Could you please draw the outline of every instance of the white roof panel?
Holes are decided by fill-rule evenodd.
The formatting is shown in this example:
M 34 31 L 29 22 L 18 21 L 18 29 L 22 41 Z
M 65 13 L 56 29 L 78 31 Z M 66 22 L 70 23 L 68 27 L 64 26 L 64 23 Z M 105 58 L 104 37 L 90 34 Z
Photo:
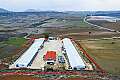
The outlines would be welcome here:
M 63 41 L 64 47 L 66 51 L 69 61 L 70 65 L 72 68 L 72 69 L 77 68 L 78 69 L 85 68 L 85 65 L 82 59 L 77 51 L 69 38 L 64 38 Z
M 41 39 L 35 39 L 34 43 L 33 43 L 25 53 L 14 63 L 17 65 L 22 65 L 23 67 L 27 67 L 27 66 L 33 58 L 36 53 L 42 44 L 44 40 L 44 38 L 39 38 Z

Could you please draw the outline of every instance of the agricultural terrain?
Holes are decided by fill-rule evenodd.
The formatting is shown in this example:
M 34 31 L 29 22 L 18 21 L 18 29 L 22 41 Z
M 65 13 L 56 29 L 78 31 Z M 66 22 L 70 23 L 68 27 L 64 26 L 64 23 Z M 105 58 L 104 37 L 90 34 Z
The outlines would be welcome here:
M 120 75 L 120 63 L 119 65 L 120 57 L 120 41 L 119 36 L 120 38 L 120 33 L 110 31 L 102 29 L 99 29 L 99 28 L 92 25 L 88 24 L 84 22 L 84 18 L 79 16 L 75 17 L 77 16 L 54 16 L 54 15 L 47 17 L 44 15 L 37 15 L 33 13 L 35 15 L 33 15 L 23 18 L 25 16 L 20 15 L 19 17 L 17 14 L 17 18 L 13 17 L 10 17 L 9 21 L 6 15 L 6 18 L 1 17 L 0 26 L 0 69 L 8 69 L 8 66 L 16 60 L 28 49 L 31 44 L 28 38 L 39 38 L 44 37 L 44 34 L 49 34 L 49 36 L 56 37 L 64 38 L 65 37 L 73 38 L 75 41 L 79 41 L 79 42 L 82 46 L 93 59 L 106 71 L 110 74 L 115 75 Z M 103 27 L 105 27 L 111 29 L 120 30 L 120 21 L 118 21 L 113 23 L 102 21 L 104 22 L 94 21 L 90 23 L 94 23 Z M 4 79 L 8 80 L 10 79 L 6 79 L 7 76 L 0 76 L 0 79 Z M 15 76 L 11 76 L 12 80 L 16 79 L 15 78 Z M 19 75 L 18 78 L 22 79 L 21 75 L 20 77 Z M 40 78 L 35 80 L 38 80 L 41 78 L 39 76 L 36 76 Z M 12 23 L 14 20 L 16 23 Z M 15 24 L 15 26 L 11 26 L 14 25 Z M 27 76 L 26 79 L 28 78 L 29 79 Z M 32 77 L 31 80 L 33 80 Z M 18 71 L 20 70 L 15 70 Z

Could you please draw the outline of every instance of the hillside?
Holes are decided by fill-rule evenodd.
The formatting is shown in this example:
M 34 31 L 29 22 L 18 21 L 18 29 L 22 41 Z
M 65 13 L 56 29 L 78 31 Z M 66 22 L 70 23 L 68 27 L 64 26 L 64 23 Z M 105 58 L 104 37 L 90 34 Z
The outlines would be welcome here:
M 28 9 L 23 12 L 40 12 L 34 9 Z
M 120 17 L 120 11 L 97 11 L 95 14 L 95 16 L 109 16 L 116 17 Z
M 11 11 L 5 10 L 7 9 L 0 8 L 0 13 L 4 13 L 9 12 Z

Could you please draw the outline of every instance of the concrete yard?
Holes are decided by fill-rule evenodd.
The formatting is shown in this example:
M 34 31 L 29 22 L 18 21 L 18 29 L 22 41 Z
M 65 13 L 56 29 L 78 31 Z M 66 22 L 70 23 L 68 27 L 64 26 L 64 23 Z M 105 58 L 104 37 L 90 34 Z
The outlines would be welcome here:
M 47 52 L 48 51 L 56 51 L 57 55 L 61 54 L 62 51 L 61 50 L 62 45 L 61 40 L 50 40 L 46 42 L 45 41 L 43 49 L 39 50 L 39 52 L 35 59 L 34 60 L 31 66 L 30 67 L 30 68 L 35 69 L 40 69 L 44 68 L 45 62 L 43 59 L 43 57 Z M 56 60 L 57 60 L 57 59 L 56 58 Z

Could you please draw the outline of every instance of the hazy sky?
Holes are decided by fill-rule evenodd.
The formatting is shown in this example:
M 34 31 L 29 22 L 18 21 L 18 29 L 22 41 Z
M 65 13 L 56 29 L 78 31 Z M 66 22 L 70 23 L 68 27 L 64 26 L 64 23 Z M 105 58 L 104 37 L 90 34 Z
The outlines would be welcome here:
M 91 11 L 96 10 L 120 10 L 120 0 L 0 0 L 0 8 L 3 8 L 14 11 L 23 11 L 27 9 L 31 9 L 44 10 L 48 10 L 63 11 L 74 11 L 89 10 L 93 10 Z

